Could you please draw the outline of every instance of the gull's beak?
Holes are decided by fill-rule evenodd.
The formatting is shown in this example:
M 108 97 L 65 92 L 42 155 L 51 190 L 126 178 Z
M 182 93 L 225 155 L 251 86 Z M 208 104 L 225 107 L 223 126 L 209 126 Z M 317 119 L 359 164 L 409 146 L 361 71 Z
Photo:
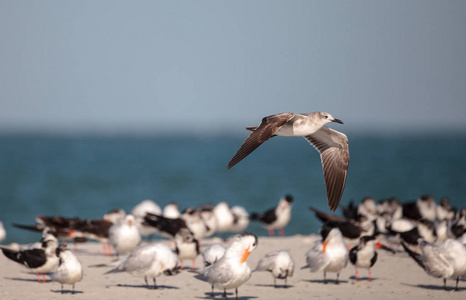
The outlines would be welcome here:
M 325 253 L 327 244 L 328 244 L 328 241 L 324 241 L 323 244 L 322 254 L 323 253 Z
M 248 246 L 244 251 L 241 259 L 241 263 L 244 263 L 249 255 L 250 254 L 249 247 L 250 249 L 250 245 L 248 245 Z
M 341 123 L 339 124 L 344 124 L 342 120 L 338 119 L 335 119 L 331 122 Z

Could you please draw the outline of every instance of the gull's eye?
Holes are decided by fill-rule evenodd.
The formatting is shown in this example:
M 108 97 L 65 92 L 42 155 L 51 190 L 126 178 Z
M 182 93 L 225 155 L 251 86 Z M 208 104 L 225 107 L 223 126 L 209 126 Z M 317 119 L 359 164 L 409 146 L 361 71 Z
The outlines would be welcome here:
M 326 119 L 329 117 L 326 115 L 323 117 Z

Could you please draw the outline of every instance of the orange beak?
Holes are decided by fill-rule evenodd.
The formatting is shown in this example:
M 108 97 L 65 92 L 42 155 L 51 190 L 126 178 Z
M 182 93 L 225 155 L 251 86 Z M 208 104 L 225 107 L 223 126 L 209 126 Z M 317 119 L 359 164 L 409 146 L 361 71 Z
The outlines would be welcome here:
M 324 241 L 323 244 L 322 254 L 323 253 L 325 253 L 327 244 L 328 244 L 328 241 Z
M 383 244 L 379 242 L 377 242 L 375 247 L 377 248 L 375 249 L 379 249 L 382 248 Z
M 74 236 L 76 232 L 75 230 L 69 230 L 68 233 L 69 236 Z
M 250 254 L 249 249 L 250 249 L 250 245 L 248 245 L 248 246 L 245 250 L 243 254 L 241 259 L 241 263 L 244 263 L 249 255 Z

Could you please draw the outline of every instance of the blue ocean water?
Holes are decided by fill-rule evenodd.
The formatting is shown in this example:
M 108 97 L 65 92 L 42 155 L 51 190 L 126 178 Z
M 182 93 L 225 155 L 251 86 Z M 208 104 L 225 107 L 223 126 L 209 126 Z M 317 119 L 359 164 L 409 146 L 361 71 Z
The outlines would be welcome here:
M 260 211 L 276 205 L 280 197 L 286 194 L 294 195 L 295 200 L 292 212 L 292 221 L 286 229 L 286 234 L 302 234 L 317 233 L 321 224 L 306 207 L 310 205 L 327 212 L 326 192 L 318 153 L 303 139 L 278 137 L 270 140 L 233 168 L 227 171 L 226 166 L 247 135 L 173 136 L 97 136 L 80 135 L 68 136 L 11 134 L 0 136 L 0 218 L 7 230 L 7 238 L 3 243 L 17 242 L 22 243 L 37 241 L 38 234 L 14 228 L 11 223 L 34 224 L 35 215 L 60 215 L 69 217 L 100 218 L 110 209 L 122 208 L 129 212 L 136 204 L 145 199 L 152 199 L 162 206 L 176 201 L 182 209 L 208 203 L 215 204 L 221 201 L 244 206 L 249 212 Z M 455 207 L 466 207 L 466 134 L 460 137 L 438 136 L 434 138 L 412 134 L 403 136 L 390 135 L 378 137 L 360 135 L 350 136 L 350 164 L 346 186 L 341 203 L 346 206 L 351 199 L 359 202 L 364 196 L 372 196 L 377 200 L 394 196 L 403 201 L 411 201 L 424 194 L 430 194 L 438 200 L 447 195 Z M 268 231 L 256 224 L 251 224 L 247 231 L 266 236 Z

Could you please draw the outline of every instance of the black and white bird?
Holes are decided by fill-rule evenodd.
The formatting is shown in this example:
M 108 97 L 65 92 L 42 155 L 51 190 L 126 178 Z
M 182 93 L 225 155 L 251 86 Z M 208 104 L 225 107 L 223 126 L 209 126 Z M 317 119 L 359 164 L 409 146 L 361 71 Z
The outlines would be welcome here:
M 61 293 L 64 293 L 63 284 L 72 285 L 72 289 L 71 293 L 74 294 L 75 292 L 75 283 L 81 281 L 83 277 L 83 269 L 82 264 L 72 251 L 66 248 L 66 245 L 62 244 L 57 249 L 57 254 L 59 258 L 59 263 L 58 267 L 52 276 L 52 280 L 61 284 Z
M 339 273 L 347 266 L 349 257 L 348 253 L 348 249 L 344 241 L 340 230 L 336 227 L 331 227 L 324 225 L 321 229 L 322 240 L 316 240 L 310 250 L 306 254 L 307 267 L 310 267 L 311 272 L 324 271 L 324 283 L 327 283 L 326 274 L 328 272 L 333 272 L 337 273 L 336 282 L 337 285 L 339 282 Z
M 180 266 L 183 270 L 183 261 L 186 259 L 192 260 L 192 271 L 196 270 L 195 269 L 195 261 L 196 257 L 200 254 L 199 244 L 198 240 L 194 238 L 193 234 L 187 229 L 183 229 L 175 235 L 175 244 L 176 246 L 175 251 L 178 256 L 180 261 Z
M 151 213 L 147 213 L 144 219 L 145 224 L 154 227 L 157 231 L 157 233 L 163 236 L 168 238 L 173 239 L 176 235 L 181 229 L 189 229 L 187 225 L 185 220 L 181 218 L 167 218 L 160 215 L 153 214 Z
M 297 136 L 304 137 L 320 153 L 324 176 L 327 192 L 328 204 L 331 210 L 335 211 L 340 201 L 345 185 L 349 159 L 348 140 L 345 134 L 329 128 L 324 125 L 333 122 L 344 124 L 341 120 L 335 118 L 328 113 L 322 112 L 303 113 L 301 114 L 288 112 L 271 115 L 263 118 L 259 126 L 245 127 L 252 132 L 243 143 L 240 148 L 228 164 L 227 169 L 231 168 L 251 153 L 263 143 L 274 136 Z
M 276 279 L 285 279 L 285 287 L 287 287 L 287 278 L 293 276 L 295 264 L 293 259 L 288 251 L 284 250 L 277 250 L 266 254 L 260 259 L 256 267 L 252 272 L 259 271 L 266 271 L 270 272 L 274 278 L 274 287 L 277 287 L 276 283 Z
M 446 279 L 453 278 L 451 279 L 456 279 L 456 285 L 455 290 L 458 290 L 458 283 L 460 277 L 466 276 L 466 245 L 465 245 L 458 241 L 453 239 L 447 239 L 442 244 L 438 245 L 433 244 L 420 239 L 419 244 L 420 253 L 417 253 L 411 250 L 406 244 L 402 242 L 402 246 L 406 251 L 416 262 L 419 265 L 431 276 L 443 279 L 444 285 L 444 289 L 447 290 L 446 285 Z
M 236 299 L 238 299 L 238 287 L 244 284 L 251 277 L 251 271 L 246 262 L 246 260 L 251 252 L 258 246 L 258 240 L 256 236 L 249 233 L 243 234 L 235 237 L 232 243 L 226 250 L 222 258 L 221 258 L 211 265 L 207 266 L 204 271 L 204 277 L 212 285 L 212 297 L 214 296 L 213 291 L 214 287 L 224 291 L 224 296 L 226 299 L 226 290 L 231 289 L 235 289 Z
M 58 245 L 57 239 L 51 234 L 46 234 L 41 240 L 41 248 L 37 248 L 21 250 L 10 249 L 2 246 L 0 248 L 6 257 L 18 263 L 23 265 L 27 268 L 36 273 L 37 278 L 39 283 L 46 282 L 45 274 L 54 271 L 59 262 L 56 252 Z M 40 275 L 40 274 L 42 274 L 42 281 Z
M 356 281 L 360 281 L 359 280 L 358 268 L 368 269 L 368 281 L 372 281 L 371 271 L 371 267 L 373 267 L 377 260 L 376 243 L 377 245 L 376 236 L 364 236 L 360 238 L 359 245 L 355 246 L 349 252 L 349 257 L 350 261 L 355 267 L 355 273 Z
M 274 236 L 274 230 L 278 228 L 279 235 L 284 237 L 284 227 L 286 227 L 290 221 L 291 217 L 291 211 L 293 199 L 292 195 L 287 195 L 281 198 L 277 206 L 267 210 L 261 213 L 252 213 L 250 217 L 251 221 L 259 221 L 269 232 L 269 236 Z

